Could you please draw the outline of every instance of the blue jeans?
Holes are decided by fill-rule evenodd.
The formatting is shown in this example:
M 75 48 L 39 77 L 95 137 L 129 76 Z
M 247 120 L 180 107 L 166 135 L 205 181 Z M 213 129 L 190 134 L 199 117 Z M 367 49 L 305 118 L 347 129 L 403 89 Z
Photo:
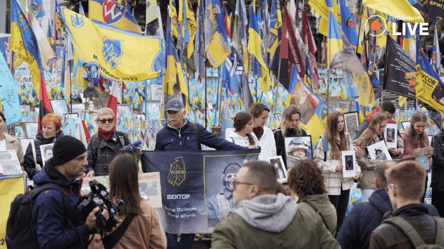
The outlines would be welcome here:
M 166 233 L 167 243 L 167 249 L 192 249 L 194 245 L 194 242 L 195 234 L 181 234 L 179 243 L 178 241 L 177 243 L 177 238 L 178 238 L 177 234 L 174 234 Z

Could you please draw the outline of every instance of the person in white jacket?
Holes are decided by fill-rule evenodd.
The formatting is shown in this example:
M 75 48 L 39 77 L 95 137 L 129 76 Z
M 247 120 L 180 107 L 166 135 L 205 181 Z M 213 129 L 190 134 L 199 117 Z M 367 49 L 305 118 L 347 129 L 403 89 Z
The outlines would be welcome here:
M 226 129 L 225 137 L 228 141 L 232 142 L 237 145 L 246 147 L 255 146 L 259 143 L 255 135 L 252 133 L 253 129 L 253 118 L 249 113 L 245 112 L 238 112 L 235 117 L 233 123 L 234 128 L 230 128 Z
M 267 106 L 262 103 L 254 103 L 250 108 L 250 113 L 253 118 L 253 126 L 254 124 L 253 132 L 259 141 L 257 145 L 261 148 L 261 151 L 258 158 L 259 160 L 268 161 L 269 157 L 277 156 L 277 152 L 275 140 L 274 135 L 271 129 L 265 126 L 269 116 L 270 110 Z

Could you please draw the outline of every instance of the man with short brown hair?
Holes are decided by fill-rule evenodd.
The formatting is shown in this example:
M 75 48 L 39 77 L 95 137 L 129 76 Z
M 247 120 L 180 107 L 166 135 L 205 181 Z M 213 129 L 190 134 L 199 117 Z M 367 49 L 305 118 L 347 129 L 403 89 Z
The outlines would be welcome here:
M 423 195 L 425 187 L 424 188 L 426 174 L 423 167 L 419 163 L 412 161 L 408 161 L 397 164 L 386 171 L 387 183 L 387 191 L 394 210 L 390 218 L 386 220 L 378 227 L 373 232 L 370 241 L 370 248 L 412 248 L 413 242 L 406 235 L 403 231 L 403 227 L 409 229 L 406 225 L 401 226 L 396 224 L 398 219 L 400 222 L 407 221 L 407 225 L 412 227 L 414 232 L 416 232 L 425 244 L 435 244 L 437 236 L 437 225 L 433 217 L 431 217 L 427 208 L 421 204 L 421 199 Z

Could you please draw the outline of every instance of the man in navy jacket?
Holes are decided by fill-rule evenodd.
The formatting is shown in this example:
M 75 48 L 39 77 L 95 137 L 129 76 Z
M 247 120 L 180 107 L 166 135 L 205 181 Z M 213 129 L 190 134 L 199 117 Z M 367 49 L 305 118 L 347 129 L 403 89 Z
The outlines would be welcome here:
M 395 161 L 387 161 L 380 165 L 376 168 L 375 191 L 371 195 L 368 202 L 360 203 L 355 206 L 346 217 L 340 230 L 337 236 L 337 240 L 343 249 L 348 248 L 352 249 L 365 248 L 369 248 L 371 234 L 381 223 L 384 218 L 384 214 L 394 211 L 389 197 L 386 191 L 387 185 L 387 180 L 384 172 L 389 168 L 395 165 Z M 427 209 L 430 215 L 435 216 L 439 216 L 438 211 L 431 205 L 423 204 Z
M 168 122 L 167 126 L 158 132 L 156 136 L 156 141 L 155 150 L 158 151 L 164 150 L 173 151 L 196 151 L 200 150 L 200 146 L 197 135 L 200 137 L 200 143 L 218 150 L 243 150 L 248 148 L 239 146 L 224 139 L 219 138 L 209 132 L 202 126 L 198 124 L 195 124 L 184 118 L 186 113 L 182 101 L 176 98 L 173 98 L 167 102 L 166 107 Z M 176 248 L 185 249 L 189 249 L 193 248 L 194 240 L 194 234 L 182 234 L 181 236 L 180 243 L 177 243 L 177 234 L 171 234 L 167 233 L 167 248 L 170 249 Z

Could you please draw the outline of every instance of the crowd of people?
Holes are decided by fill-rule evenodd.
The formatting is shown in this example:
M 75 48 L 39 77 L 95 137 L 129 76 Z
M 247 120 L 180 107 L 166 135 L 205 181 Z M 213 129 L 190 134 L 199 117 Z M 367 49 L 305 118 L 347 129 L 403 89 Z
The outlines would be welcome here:
M 220 138 L 207 131 L 204 127 L 185 118 L 186 112 L 180 99 L 171 99 L 165 106 L 167 125 L 157 133 L 155 151 L 200 151 L 202 144 L 217 150 L 261 149 L 258 160 L 247 162 L 242 165 L 228 165 L 223 174 L 230 176 L 228 192 L 231 202 L 227 201 L 227 215 L 215 218 L 215 225 L 212 237 L 212 248 L 413 248 L 414 243 L 402 231 L 413 228 L 426 244 L 443 243 L 435 239 L 444 234 L 443 220 L 433 218 L 444 215 L 444 166 L 443 131 L 433 137 L 431 147 L 425 130 L 427 117 L 422 111 L 412 115 L 410 127 L 397 136 L 397 148 L 388 149 L 392 160 L 371 159 L 367 147 L 384 140 L 384 131 L 387 123 L 394 123 L 393 117 L 396 110 L 393 102 L 385 101 L 362 121 L 353 139 L 346 133 L 344 115 L 336 111 L 328 114 L 326 130 L 313 149 L 313 159 L 301 157 L 298 161 L 287 160 L 285 138 L 310 135 L 300 127 L 301 111 L 294 105 L 289 105 L 283 113 L 280 127 L 273 131 L 266 124 L 270 109 L 262 103 L 254 103 L 248 112 L 239 112 L 234 116 L 233 128 L 226 130 L 225 139 Z M 110 248 L 110 244 L 101 243 L 102 237 L 115 248 L 193 248 L 196 234 L 165 234 L 158 213 L 140 196 L 138 185 L 138 168 L 132 157 L 124 153 L 122 148 L 131 142 L 125 132 L 117 131 L 114 112 L 107 107 L 98 111 L 97 120 L 100 129 L 90 140 L 87 146 L 75 138 L 62 134 L 60 117 L 55 114 L 48 114 L 42 120 L 42 130 L 30 144 L 24 156 L 19 140 L 3 132 L 5 117 L 0 111 L 0 150 L 15 150 L 26 175 L 39 187 L 47 183 L 56 183 L 64 189 L 64 193 L 51 189 L 42 192 L 37 196 L 32 211 L 32 219 L 39 248 L 86 248 L 91 236 L 92 242 L 88 248 Z M 85 218 L 76 207 L 80 197 L 81 177 L 109 175 L 110 200 L 122 199 L 124 203 L 116 216 L 122 221 L 110 233 L 91 235 L 97 229 L 96 218 L 97 207 Z M 431 183 L 432 193 L 432 205 L 424 203 L 427 181 L 427 172 L 421 164 L 415 161 L 420 148 L 429 148 L 427 157 L 433 158 Z M 354 151 L 356 156 L 356 175 L 344 178 L 341 156 L 343 151 Z M 346 217 L 350 193 L 356 181 L 361 192 L 363 202 L 356 205 Z M 40 146 L 53 143 L 53 156 L 43 165 Z M 64 194 L 69 198 L 71 222 L 67 222 L 63 207 Z M 288 173 L 288 179 L 282 185 L 277 181 L 283 166 Z M 271 164 L 268 158 L 281 155 L 285 165 Z M 109 218 L 108 210 L 103 210 L 102 215 Z M 297 144 L 299 149 L 306 145 Z M 441 123 L 444 128 L 444 117 Z

